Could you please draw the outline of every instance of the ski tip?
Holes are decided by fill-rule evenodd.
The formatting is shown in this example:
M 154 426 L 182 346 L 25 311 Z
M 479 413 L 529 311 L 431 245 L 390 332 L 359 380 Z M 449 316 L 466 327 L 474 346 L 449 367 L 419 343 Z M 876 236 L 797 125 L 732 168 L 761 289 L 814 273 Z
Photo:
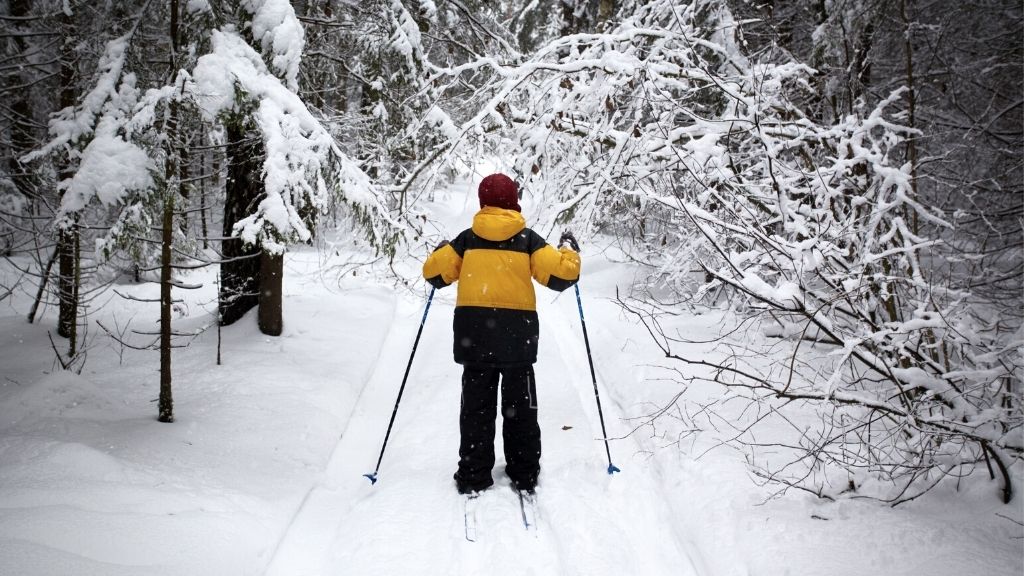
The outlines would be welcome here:
M 371 473 L 369 474 L 364 474 L 363 476 L 369 479 L 371 483 L 371 485 L 374 485 L 377 481 L 377 473 Z
M 619 468 L 612 464 L 609 464 L 607 471 L 609 475 L 611 475 L 617 472 L 622 472 Z

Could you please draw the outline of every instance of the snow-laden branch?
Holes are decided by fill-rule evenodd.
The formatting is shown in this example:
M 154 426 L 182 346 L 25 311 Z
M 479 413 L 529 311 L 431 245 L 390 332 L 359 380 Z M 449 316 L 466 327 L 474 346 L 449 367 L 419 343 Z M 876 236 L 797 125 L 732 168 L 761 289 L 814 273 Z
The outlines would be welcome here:
M 104 52 L 97 65 L 96 80 L 94 85 L 86 94 L 79 105 L 62 109 L 54 115 L 49 122 L 49 131 L 51 138 L 46 144 L 21 158 L 21 162 L 30 162 L 48 155 L 58 150 L 92 136 L 100 116 L 110 100 L 116 98 L 133 31 L 107 43 Z
M 62 184 L 66 191 L 61 201 L 60 213 L 80 212 L 95 198 L 105 205 L 118 205 L 128 191 L 152 188 L 155 184 L 151 173 L 156 166 L 147 152 L 118 133 L 119 125 L 114 119 L 108 117 L 101 120 L 96 128 L 95 135 L 83 151 L 78 168 L 70 180 Z
M 290 2 L 286 0 L 243 0 L 242 5 L 251 15 L 251 32 L 255 41 L 259 43 L 264 52 L 269 54 L 274 71 L 285 80 L 285 85 L 292 91 L 298 91 L 298 78 L 302 55 L 305 45 L 304 30 Z
M 344 154 L 324 126 L 310 111 L 300 97 L 269 72 L 260 55 L 236 33 L 216 30 L 211 37 L 212 52 L 200 58 L 193 73 L 192 93 L 205 118 L 211 122 L 219 121 L 223 115 L 235 113 L 248 102 L 256 105 L 253 115 L 267 150 L 262 171 L 266 194 L 254 212 L 234 225 L 235 232 L 247 243 L 259 244 L 271 252 L 281 252 L 288 243 L 307 241 L 312 234 L 300 213 L 307 209 L 319 212 L 325 208 L 333 185 L 344 200 L 370 216 L 374 223 L 375 238 L 390 238 L 402 227 L 392 219 L 380 200 L 380 193 L 358 165 Z

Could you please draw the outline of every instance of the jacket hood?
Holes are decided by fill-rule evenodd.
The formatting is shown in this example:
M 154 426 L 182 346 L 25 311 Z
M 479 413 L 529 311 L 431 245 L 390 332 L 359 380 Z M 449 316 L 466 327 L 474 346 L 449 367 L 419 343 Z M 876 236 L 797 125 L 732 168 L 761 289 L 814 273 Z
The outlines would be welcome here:
M 479 237 L 492 241 L 502 241 L 510 238 L 523 230 L 526 226 L 525 218 L 518 211 L 490 206 L 484 206 L 473 218 L 472 230 Z

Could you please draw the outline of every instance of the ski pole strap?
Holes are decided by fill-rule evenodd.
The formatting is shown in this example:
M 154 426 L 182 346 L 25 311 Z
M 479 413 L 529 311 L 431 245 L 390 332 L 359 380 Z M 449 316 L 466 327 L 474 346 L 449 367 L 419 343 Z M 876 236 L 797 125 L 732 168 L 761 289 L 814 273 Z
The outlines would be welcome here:
M 414 353 L 415 351 L 415 347 L 419 340 L 419 337 L 422 331 L 436 288 L 432 287 L 428 295 L 428 299 L 426 304 L 424 310 L 419 329 L 414 346 Z M 410 363 L 411 365 L 411 358 Z

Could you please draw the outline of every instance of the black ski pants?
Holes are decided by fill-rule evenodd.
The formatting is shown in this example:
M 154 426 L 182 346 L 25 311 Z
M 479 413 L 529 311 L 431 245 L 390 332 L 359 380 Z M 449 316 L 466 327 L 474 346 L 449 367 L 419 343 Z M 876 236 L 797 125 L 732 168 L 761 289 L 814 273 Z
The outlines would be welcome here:
M 481 490 L 493 484 L 491 472 L 495 462 L 494 441 L 496 426 L 497 393 L 500 378 L 503 440 L 507 475 L 515 488 L 531 489 L 535 486 L 540 469 L 541 436 L 537 418 L 537 399 L 533 365 L 497 368 L 465 365 L 463 374 L 460 425 L 461 439 L 459 453 L 460 459 L 455 478 L 460 491 Z

